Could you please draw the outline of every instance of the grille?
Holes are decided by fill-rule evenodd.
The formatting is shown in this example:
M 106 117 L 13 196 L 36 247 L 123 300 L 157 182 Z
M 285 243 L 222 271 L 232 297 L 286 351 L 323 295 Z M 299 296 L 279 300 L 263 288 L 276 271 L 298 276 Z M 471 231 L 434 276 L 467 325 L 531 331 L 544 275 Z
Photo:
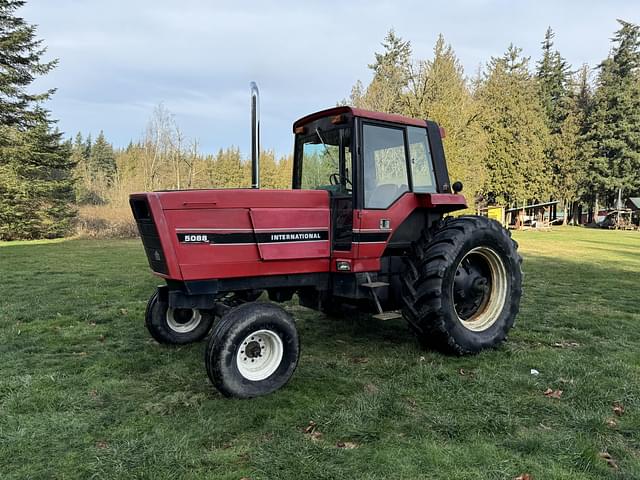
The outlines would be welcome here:
M 131 199 L 130 203 L 132 210 L 145 251 L 151 269 L 155 272 L 167 275 L 168 271 L 164 254 L 158 233 L 149 209 L 147 201 L 143 199 Z

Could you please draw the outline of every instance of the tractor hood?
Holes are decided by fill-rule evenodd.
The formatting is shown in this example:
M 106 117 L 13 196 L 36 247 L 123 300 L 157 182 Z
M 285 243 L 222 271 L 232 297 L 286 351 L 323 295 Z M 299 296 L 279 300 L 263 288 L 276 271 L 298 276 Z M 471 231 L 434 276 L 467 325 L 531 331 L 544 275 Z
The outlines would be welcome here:
M 214 271 L 219 278 L 329 271 L 329 193 L 321 190 L 285 190 L 221 189 L 217 190 L 168 191 L 133 194 L 130 201 L 150 264 L 155 273 L 166 278 L 181 280 L 194 280 L 211 278 Z

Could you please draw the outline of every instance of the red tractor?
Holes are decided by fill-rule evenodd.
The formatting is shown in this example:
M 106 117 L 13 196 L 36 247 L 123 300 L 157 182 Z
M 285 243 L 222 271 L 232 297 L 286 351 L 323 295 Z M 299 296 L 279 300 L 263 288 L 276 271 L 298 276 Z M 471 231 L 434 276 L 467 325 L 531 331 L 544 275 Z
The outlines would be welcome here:
M 448 213 L 467 208 L 460 182 L 450 185 L 441 137 L 444 131 L 434 122 L 340 106 L 306 116 L 293 123 L 295 138 L 292 190 L 260 190 L 258 178 L 259 129 L 257 88 L 252 85 L 252 189 L 216 189 L 131 194 L 130 203 L 152 271 L 167 282 L 149 299 L 145 323 L 153 338 L 164 344 L 184 344 L 204 339 L 213 325 L 205 356 L 206 371 L 215 387 L 226 396 L 246 398 L 270 393 L 286 384 L 295 370 L 299 356 L 299 341 L 293 317 L 275 303 L 257 300 L 265 291 L 272 302 L 288 302 L 296 293 L 301 305 L 334 315 L 364 311 L 381 320 L 404 317 L 423 346 L 458 355 L 474 353 L 501 343 L 514 323 L 521 296 L 521 262 L 516 243 L 498 222 L 479 216 L 445 217 Z

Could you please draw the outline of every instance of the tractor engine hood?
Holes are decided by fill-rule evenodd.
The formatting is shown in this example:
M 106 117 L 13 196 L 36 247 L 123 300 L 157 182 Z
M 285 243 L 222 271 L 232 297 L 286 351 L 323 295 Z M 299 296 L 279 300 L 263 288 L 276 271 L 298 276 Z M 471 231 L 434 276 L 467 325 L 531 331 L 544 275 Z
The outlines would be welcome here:
M 320 190 L 285 190 L 221 189 L 215 190 L 165 191 L 131 195 L 131 203 L 150 264 L 155 273 L 168 279 L 189 280 L 329 271 L 329 231 L 330 221 L 328 192 Z M 166 268 L 157 268 L 163 263 L 157 259 L 162 258 Z

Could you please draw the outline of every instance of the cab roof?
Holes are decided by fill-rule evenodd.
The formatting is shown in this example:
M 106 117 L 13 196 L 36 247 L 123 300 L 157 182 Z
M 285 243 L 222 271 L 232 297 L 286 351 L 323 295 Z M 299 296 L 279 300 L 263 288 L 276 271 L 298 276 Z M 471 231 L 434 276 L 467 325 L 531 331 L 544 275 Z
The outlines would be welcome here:
M 299 119 L 294 122 L 293 127 L 294 134 L 296 128 L 307 124 L 320 118 L 343 114 L 349 114 L 355 117 L 359 117 L 367 119 L 390 122 L 399 124 L 423 127 L 427 126 L 426 120 L 418 119 L 407 117 L 401 115 L 385 113 L 366 110 L 349 106 L 340 106 L 323 110 L 310 114 Z

